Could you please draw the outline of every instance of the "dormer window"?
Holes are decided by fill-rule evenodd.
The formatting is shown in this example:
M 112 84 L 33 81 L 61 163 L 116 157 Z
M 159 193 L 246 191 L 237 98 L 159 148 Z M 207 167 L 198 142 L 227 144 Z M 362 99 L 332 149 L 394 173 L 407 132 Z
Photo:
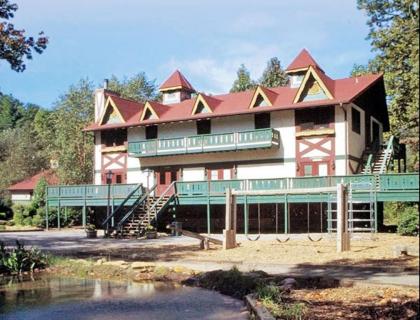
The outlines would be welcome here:
M 300 74 L 300 75 L 295 74 L 290 77 L 290 87 L 293 88 L 298 88 L 301 84 L 303 80 L 304 76 L 305 75 Z

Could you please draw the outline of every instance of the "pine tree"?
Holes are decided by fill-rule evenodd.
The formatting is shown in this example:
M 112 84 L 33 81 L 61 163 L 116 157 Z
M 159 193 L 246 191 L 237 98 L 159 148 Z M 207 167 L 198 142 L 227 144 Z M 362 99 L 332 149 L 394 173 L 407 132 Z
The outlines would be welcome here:
M 244 91 L 255 88 L 256 87 L 256 83 L 251 79 L 250 74 L 250 73 L 243 63 L 241 65 L 237 72 L 237 78 L 234 82 L 230 92 L 239 92 Z
M 263 73 L 263 74 L 259 82 L 263 86 L 272 88 L 275 87 L 283 86 L 287 85 L 288 79 L 287 75 L 283 69 L 282 69 L 280 61 L 277 57 L 273 57 L 267 62 L 267 66 Z
M 402 142 L 407 143 L 412 156 L 408 164 L 412 168 L 418 170 L 419 134 L 419 4 L 417 0 L 358 0 L 358 8 L 365 11 L 368 17 L 367 23 L 370 28 L 369 38 L 373 48 L 377 55 L 369 64 L 368 69 L 372 71 L 384 71 L 384 79 L 388 100 L 390 118 L 391 132 L 400 137 Z

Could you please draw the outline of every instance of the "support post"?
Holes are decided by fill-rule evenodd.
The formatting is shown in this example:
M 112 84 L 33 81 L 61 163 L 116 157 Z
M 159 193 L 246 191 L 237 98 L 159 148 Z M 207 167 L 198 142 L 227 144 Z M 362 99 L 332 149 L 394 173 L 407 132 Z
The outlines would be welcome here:
M 82 224 L 84 229 L 86 226 L 86 219 L 87 221 L 86 217 L 87 219 L 86 214 L 86 206 L 84 203 L 84 206 L 82 208 Z
M 67 224 L 68 216 L 67 207 L 65 207 L 64 210 L 64 223 Z
M 337 252 L 350 251 L 350 235 L 348 231 L 348 217 L 347 190 L 346 186 L 341 183 L 337 185 Z
M 61 213 L 61 209 L 60 202 L 58 206 L 57 217 L 57 227 L 60 231 L 61 227 L 60 218 Z
M 247 235 L 249 231 L 249 219 L 248 221 L 249 215 L 249 208 L 247 195 L 245 195 L 244 198 L 244 233 Z
M 211 214 L 210 199 L 211 198 L 207 197 L 207 233 L 210 234 L 211 232 Z
M 236 203 L 236 201 L 232 199 L 232 193 L 230 188 L 226 188 L 226 203 L 225 208 L 226 206 L 225 223 L 225 228 L 223 231 L 223 248 L 224 250 L 231 249 L 236 247 L 236 230 L 233 229 L 234 223 L 235 218 L 233 216 L 234 212 L 233 207 L 233 203 Z
M 289 233 L 289 223 L 288 214 L 289 216 L 288 209 L 288 202 L 287 195 L 285 195 L 284 210 L 284 233 L 287 234 Z
M 49 211 L 48 202 L 46 202 L 45 209 L 45 216 L 46 222 L 45 220 L 46 225 L 46 229 L 48 232 L 49 226 Z

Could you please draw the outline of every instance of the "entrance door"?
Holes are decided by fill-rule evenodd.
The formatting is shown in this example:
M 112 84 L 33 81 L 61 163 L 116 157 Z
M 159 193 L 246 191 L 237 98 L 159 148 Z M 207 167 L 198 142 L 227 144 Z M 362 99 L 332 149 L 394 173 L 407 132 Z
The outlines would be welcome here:
M 111 184 L 122 184 L 126 183 L 126 174 L 124 170 L 112 170 L 112 175 Z M 107 184 L 106 177 L 106 172 L 104 173 L 102 173 L 102 184 Z
M 328 161 L 320 161 L 318 162 L 302 162 L 300 166 L 301 166 L 300 171 L 299 169 L 300 176 L 326 176 L 331 175 L 330 165 Z
M 156 171 L 156 183 L 157 181 L 156 195 L 162 195 L 172 182 L 176 181 L 179 177 L 178 176 L 178 170 L 172 169 L 161 169 L 163 170 Z M 167 194 L 169 195 L 173 193 L 173 191 L 172 191 Z

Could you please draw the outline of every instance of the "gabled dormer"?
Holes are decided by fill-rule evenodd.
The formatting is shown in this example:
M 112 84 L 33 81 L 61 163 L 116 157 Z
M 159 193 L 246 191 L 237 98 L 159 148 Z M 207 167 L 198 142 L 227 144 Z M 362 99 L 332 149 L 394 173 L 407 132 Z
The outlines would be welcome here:
M 191 98 L 191 94 L 196 92 L 192 86 L 182 73 L 178 69 L 160 86 L 159 90 L 162 94 L 162 98 L 163 104 L 169 104 L 178 103 L 184 100 Z
M 213 99 L 201 93 L 197 95 L 192 111 L 192 115 L 207 113 L 212 113 L 213 111 L 212 109 Z
M 101 116 L 99 120 L 99 124 L 101 125 L 108 124 L 116 124 L 125 123 L 125 121 L 113 99 L 109 96 L 108 97 L 105 103 L 105 107 L 104 108 Z
M 154 120 L 159 119 L 159 117 L 157 113 L 153 107 L 151 103 L 152 102 L 147 101 L 144 106 L 143 112 L 142 113 L 140 117 L 140 121 L 150 120 Z
M 259 86 L 255 89 L 254 94 L 249 107 L 250 109 L 259 107 L 263 107 L 272 106 L 275 99 L 276 94 L 270 90 L 261 86 Z
M 306 101 L 320 100 L 329 99 L 333 99 L 333 96 L 331 88 L 329 88 L 329 83 L 332 80 L 326 76 L 323 72 L 319 70 L 314 67 L 310 66 L 306 72 L 303 78 L 295 97 L 293 102 L 296 103 Z

